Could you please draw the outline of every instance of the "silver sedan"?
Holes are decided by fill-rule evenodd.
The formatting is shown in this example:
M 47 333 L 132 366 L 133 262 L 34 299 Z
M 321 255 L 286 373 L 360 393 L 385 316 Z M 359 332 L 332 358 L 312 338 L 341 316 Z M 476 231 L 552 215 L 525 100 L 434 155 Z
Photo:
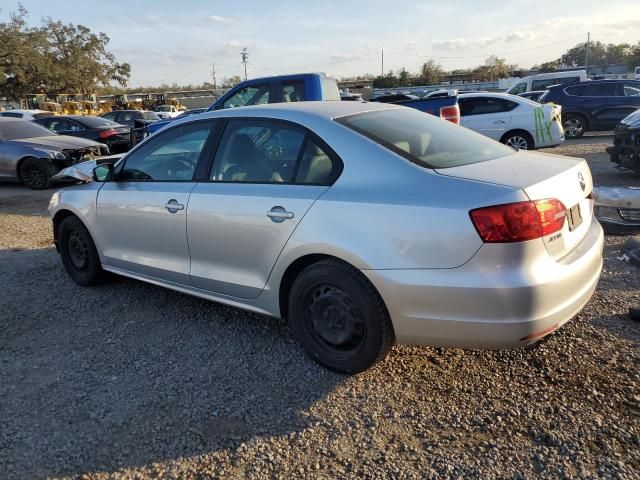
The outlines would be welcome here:
M 294 334 L 312 358 L 334 371 L 350 373 L 362 371 L 385 357 L 394 343 L 471 348 L 511 348 L 536 342 L 570 320 L 586 304 L 596 287 L 602 267 L 603 232 L 593 214 L 592 177 L 584 160 L 512 149 L 466 129 L 415 110 L 393 105 L 350 102 L 309 102 L 251 107 L 213 112 L 177 121 L 136 147 L 116 163 L 80 164 L 59 176 L 81 181 L 54 194 L 50 204 L 56 244 L 65 268 L 75 282 L 84 286 L 97 284 L 108 271 L 263 314 L 290 319 Z

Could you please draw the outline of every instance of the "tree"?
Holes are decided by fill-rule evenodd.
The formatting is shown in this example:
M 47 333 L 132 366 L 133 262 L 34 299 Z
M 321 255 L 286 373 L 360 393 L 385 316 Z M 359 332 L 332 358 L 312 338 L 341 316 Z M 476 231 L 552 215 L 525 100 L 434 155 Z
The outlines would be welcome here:
M 400 71 L 398 73 L 398 83 L 400 87 L 409 86 L 410 86 L 410 75 L 408 71 L 403 67 L 402 67 Z
M 422 65 L 420 73 L 420 81 L 426 85 L 435 84 L 439 83 L 441 77 L 443 73 L 441 66 L 432 59 L 430 59 Z
M 559 60 L 555 60 L 547 62 L 543 62 L 539 67 L 540 71 L 545 72 L 552 72 L 557 70 L 560 66 L 560 60 L 558 59 Z
M 242 78 L 238 75 L 232 75 L 234 76 L 224 78 L 223 81 L 223 88 L 230 88 L 242 82 Z
M 493 81 L 501 78 L 505 78 L 509 77 L 511 71 L 518 67 L 515 65 L 508 65 L 504 59 L 499 58 L 495 55 L 491 55 L 486 60 L 484 65 L 479 67 L 475 70 L 480 76 L 483 81 Z
M 28 12 L 20 5 L 17 12 L 10 13 L 8 22 L 0 22 L 0 94 L 14 98 L 21 98 L 29 92 L 58 93 L 92 93 L 100 86 L 107 86 L 114 82 L 125 87 L 129 78 L 131 69 L 129 64 L 116 62 L 114 55 L 106 49 L 110 39 L 103 33 L 94 34 L 87 26 L 67 24 L 46 18 L 40 27 L 28 27 L 26 23 Z
M 399 81 L 398 79 L 391 70 L 386 75 L 382 76 L 378 76 L 374 79 L 373 84 L 373 88 L 394 88 L 399 86 Z

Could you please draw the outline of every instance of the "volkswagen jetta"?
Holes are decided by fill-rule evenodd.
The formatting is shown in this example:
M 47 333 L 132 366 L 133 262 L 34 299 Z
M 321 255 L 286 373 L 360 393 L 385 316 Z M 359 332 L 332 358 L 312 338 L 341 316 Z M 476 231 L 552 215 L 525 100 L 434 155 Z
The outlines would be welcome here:
M 289 318 L 295 335 L 311 357 L 332 370 L 350 373 L 362 371 L 384 357 L 395 341 L 409 344 L 493 349 L 515 347 L 535 342 L 570 320 L 586 304 L 597 285 L 602 265 L 603 232 L 593 215 L 592 178 L 585 160 L 515 150 L 444 120 L 402 106 L 351 102 L 306 102 L 241 108 L 207 113 L 177 121 L 136 147 L 116 163 L 80 164 L 62 174 L 85 182 L 54 193 L 50 206 L 56 245 L 70 278 L 82 286 L 98 284 L 105 270 L 267 315 Z

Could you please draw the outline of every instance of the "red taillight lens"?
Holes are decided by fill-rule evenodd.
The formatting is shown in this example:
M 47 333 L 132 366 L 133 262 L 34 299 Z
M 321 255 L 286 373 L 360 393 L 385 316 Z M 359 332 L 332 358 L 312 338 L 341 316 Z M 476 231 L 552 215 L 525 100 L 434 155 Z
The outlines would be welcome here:
M 107 129 L 109 130 L 104 130 L 100 132 L 99 137 L 102 139 L 106 139 L 110 137 L 118 134 L 118 132 L 114 129 Z
M 471 211 L 470 215 L 475 227 L 483 241 L 487 243 L 500 243 L 525 241 L 546 236 L 562 229 L 566 216 L 566 209 L 560 201 L 555 199 L 547 199 L 543 200 L 519 202 L 476 209 Z
M 451 122 L 455 124 L 460 124 L 460 112 L 458 104 L 451 106 L 445 106 L 440 108 L 440 117 Z

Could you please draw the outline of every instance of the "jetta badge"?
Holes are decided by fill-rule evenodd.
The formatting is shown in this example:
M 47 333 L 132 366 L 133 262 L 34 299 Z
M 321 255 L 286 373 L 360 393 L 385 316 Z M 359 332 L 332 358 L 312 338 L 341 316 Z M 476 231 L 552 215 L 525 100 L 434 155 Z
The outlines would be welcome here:
M 586 183 L 583 174 L 580 172 L 578 172 L 578 180 L 582 191 L 585 191 L 586 187 Z

